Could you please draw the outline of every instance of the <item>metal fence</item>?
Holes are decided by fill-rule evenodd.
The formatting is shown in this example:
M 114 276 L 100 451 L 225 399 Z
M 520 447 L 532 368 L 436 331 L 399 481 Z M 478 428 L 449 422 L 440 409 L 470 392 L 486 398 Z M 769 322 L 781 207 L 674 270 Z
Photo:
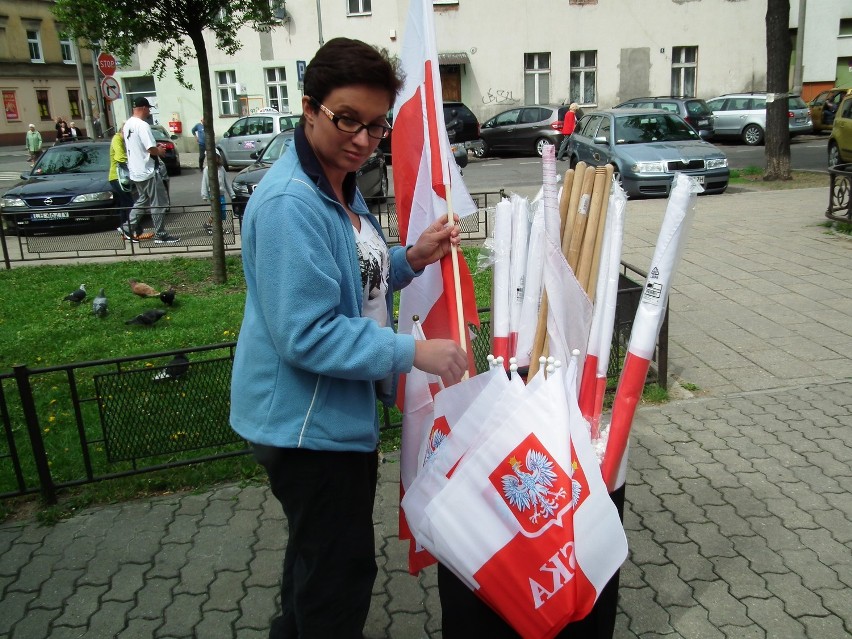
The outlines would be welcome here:
M 824 215 L 831 220 L 843 222 L 852 222 L 852 163 L 848 164 L 842 164 L 829 168 L 830 179 L 829 204 Z
M 39 368 L 17 365 L 11 373 L 0 374 L 0 409 L 5 443 L 0 445 L 0 499 L 40 492 L 46 502 L 54 503 L 58 489 L 246 454 L 247 444 L 229 427 L 230 381 L 235 342 L 230 342 L 181 350 Z M 623 274 L 619 292 L 608 376 L 614 382 L 620 372 L 642 287 Z M 480 309 L 480 327 L 475 329 L 474 357 L 478 371 L 485 371 L 490 347 L 490 310 Z M 667 348 L 667 315 L 650 380 L 665 384 Z M 399 427 L 401 418 L 398 411 L 383 409 L 383 430 Z M 184 355 L 190 362 L 185 365 L 175 365 L 175 355 Z M 624 273 L 638 273 L 634 268 L 624 264 Z
M 153 236 L 137 243 L 126 240 L 109 222 L 117 217 L 117 209 L 101 209 L 86 211 L 75 211 L 75 215 L 86 217 L 89 227 L 106 229 L 95 232 L 76 233 L 73 226 L 53 232 L 28 230 L 20 234 L 8 232 L 5 224 L 0 224 L 0 247 L 5 268 L 10 269 L 14 263 L 23 263 L 49 260 L 118 258 L 127 259 L 142 255 L 209 254 L 212 250 L 213 238 L 204 227 L 210 216 L 210 206 L 205 205 L 171 206 L 165 216 L 165 227 L 169 233 L 180 238 L 177 243 L 165 245 L 157 244 Z M 462 240 L 483 241 L 488 235 L 489 219 L 503 194 L 503 190 L 470 194 L 478 207 L 477 213 L 464 218 L 461 223 Z M 385 231 L 390 244 L 399 244 L 400 237 L 395 198 L 369 198 L 367 203 Z M 226 208 L 226 219 L 223 223 L 225 252 L 241 250 L 241 219 L 234 215 L 229 204 Z M 142 223 L 150 228 L 150 219 L 143 218 Z

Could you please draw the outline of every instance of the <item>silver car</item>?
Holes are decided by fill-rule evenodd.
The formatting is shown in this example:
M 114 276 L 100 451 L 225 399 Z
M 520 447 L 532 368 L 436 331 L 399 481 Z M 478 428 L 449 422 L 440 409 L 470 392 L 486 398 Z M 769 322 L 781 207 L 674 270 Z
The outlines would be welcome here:
M 479 134 L 484 144 L 473 152 L 478 158 L 488 154 L 498 154 L 502 152 L 533 153 L 541 157 L 544 147 L 549 144 L 559 147 L 563 139 L 562 128 L 565 113 L 569 110 L 569 105 L 534 105 L 515 108 L 499 113 L 481 125 Z
M 668 196 L 675 172 L 680 172 L 696 177 L 707 193 L 722 193 L 727 189 L 729 178 L 728 160 L 724 153 L 713 145 L 701 139 L 698 133 L 680 116 L 661 109 L 618 108 L 593 112 L 582 117 L 570 139 L 568 152 L 572 168 L 581 160 L 592 166 L 614 165 L 615 174 L 629 196 Z
M 713 111 L 715 117 L 714 132 L 717 137 L 737 137 L 749 145 L 759 145 L 764 142 L 766 126 L 766 109 L 767 97 L 765 93 L 742 93 L 740 94 L 728 94 L 707 100 L 707 104 Z M 790 136 L 813 133 L 813 125 L 808 107 L 799 96 L 789 96 L 788 101 L 788 119 Z
M 298 123 L 301 115 L 283 114 L 271 109 L 264 108 L 248 116 L 240 118 L 225 132 L 217 142 L 216 147 L 222 155 L 223 165 L 227 169 L 234 167 L 245 167 L 254 163 L 253 153 L 261 151 L 275 136 L 283 131 L 294 128 Z

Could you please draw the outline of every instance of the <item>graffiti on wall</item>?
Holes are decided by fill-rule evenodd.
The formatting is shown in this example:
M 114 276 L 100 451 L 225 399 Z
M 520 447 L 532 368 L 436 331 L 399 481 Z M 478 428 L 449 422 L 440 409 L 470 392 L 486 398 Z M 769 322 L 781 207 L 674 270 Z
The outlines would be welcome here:
M 514 97 L 512 90 L 489 89 L 482 98 L 483 104 L 516 104 L 520 102 L 520 100 Z

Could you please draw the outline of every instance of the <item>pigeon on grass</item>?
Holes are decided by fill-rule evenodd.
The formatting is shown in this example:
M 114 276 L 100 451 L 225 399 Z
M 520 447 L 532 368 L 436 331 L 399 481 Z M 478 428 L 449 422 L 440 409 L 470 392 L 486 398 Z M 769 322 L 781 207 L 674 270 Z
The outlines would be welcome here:
M 94 298 L 92 308 L 95 315 L 99 317 L 103 317 L 107 315 L 108 311 L 108 306 L 107 308 L 108 301 L 105 295 L 105 289 L 101 287 L 98 295 Z
M 177 354 L 166 366 L 155 374 L 152 379 L 156 381 L 171 379 L 177 379 L 183 376 L 187 372 L 189 365 L 189 361 L 185 354 Z
M 159 292 L 149 285 L 143 282 L 140 282 L 134 279 L 129 279 L 129 284 L 132 291 L 137 296 L 145 298 L 150 297 L 159 297 Z
M 175 298 L 175 290 L 173 286 L 169 286 L 171 287 L 166 291 L 160 292 L 159 295 L 160 300 L 165 304 L 169 306 L 173 305 Z
M 149 309 L 129 320 L 125 321 L 125 324 L 130 325 L 140 325 L 151 326 L 161 319 L 166 313 L 166 311 L 162 309 Z
M 81 303 L 85 299 L 87 294 L 86 291 L 85 284 L 81 284 L 80 287 L 64 297 L 62 301 L 70 301 L 77 304 Z

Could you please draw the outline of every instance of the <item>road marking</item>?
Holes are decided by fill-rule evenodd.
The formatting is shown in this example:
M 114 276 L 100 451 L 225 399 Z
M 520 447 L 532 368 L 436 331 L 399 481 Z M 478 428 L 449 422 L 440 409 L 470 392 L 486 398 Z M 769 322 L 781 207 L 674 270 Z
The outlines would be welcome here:
M 17 181 L 21 179 L 21 172 L 2 171 L 0 174 L 0 181 L 9 181 L 13 180 Z

